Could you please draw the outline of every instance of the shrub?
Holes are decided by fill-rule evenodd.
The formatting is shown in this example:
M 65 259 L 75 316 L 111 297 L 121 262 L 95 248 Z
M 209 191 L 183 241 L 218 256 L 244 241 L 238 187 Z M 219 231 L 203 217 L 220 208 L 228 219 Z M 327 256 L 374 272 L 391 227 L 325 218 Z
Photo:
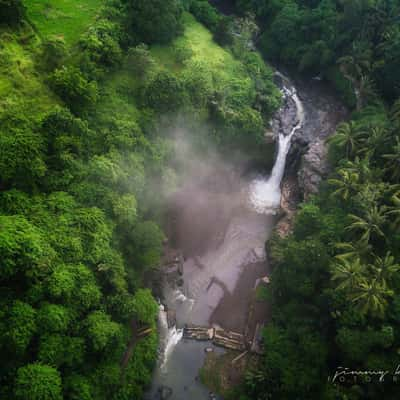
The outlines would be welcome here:
M 88 81 L 83 75 L 79 69 L 75 67 L 64 67 L 57 69 L 51 77 L 50 80 L 55 92 L 65 101 L 73 112 L 78 113 L 84 108 L 93 104 L 97 101 L 98 91 L 97 83 L 93 81 Z
M 0 24 L 4 24 L 13 25 L 20 23 L 25 14 L 25 8 L 21 0 L 0 0 Z
M 213 32 L 215 32 L 218 26 L 219 20 L 220 18 L 215 8 L 209 4 L 207 0 L 196 0 L 191 3 L 190 12 L 194 15 L 197 20 L 205 25 L 209 29 Z
M 176 112 L 184 103 L 185 94 L 183 86 L 179 79 L 172 73 L 166 71 L 162 71 L 157 74 L 153 80 L 151 80 L 145 89 L 144 94 L 144 100 L 147 106 L 148 106 L 159 112 Z
M 183 8 L 179 0 L 136 0 L 130 2 L 130 19 L 132 30 L 138 41 L 148 43 L 168 43 L 183 32 L 182 14 Z

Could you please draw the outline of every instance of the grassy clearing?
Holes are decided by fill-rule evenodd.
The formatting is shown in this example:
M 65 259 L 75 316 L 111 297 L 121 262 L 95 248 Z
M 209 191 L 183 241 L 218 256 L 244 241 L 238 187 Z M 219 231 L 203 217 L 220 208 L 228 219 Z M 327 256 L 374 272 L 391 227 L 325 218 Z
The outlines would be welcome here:
M 6 30 L 0 31 L 0 113 L 7 112 L 7 110 L 16 109 L 33 118 L 39 118 L 42 113 L 50 109 L 57 101 L 54 96 L 42 80 L 41 75 L 35 70 L 34 61 L 35 36 L 32 31 L 27 30 L 17 33 Z
M 139 113 L 136 107 L 135 100 L 135 91 L 138 84 L 137 80 L 133 75 L 133 74 L 125 69 L 123 69 L 114 72 L 102 85 L 102 96 L 100 101 L 96 108 L 98 115 L 105 114 L 117 116 L 118 114 L 122 118 L 128 118 L 133 120 L 137 120 L 139 116 Z
M 184 25 L 185 27 L 184 34 L 173 42 L 171 46 L 152 46 L 151 51 L 152 55 L 160 65 L 175 72 L 180 72 L 185 68 L 184 64 L 190 62 L 197 62 L 204 65 L 215 75 L 217 75 L 219 80 L 226 80 L 234 78 L 241 79 L 249 79 L 242 64 L 234 58 L 230 52 L 224 49 L 214 42 L 211 32 L 201 24 L 189 13 L 184 13 Z M 184 48 L 189 49 L 191 56 L 187 59 L 185 63 L 180 63 L 177 59 L 177 49 Z
M 76 43 L 82 33 L 94 20 L 98 12 L 100 7 L 104 4 L 104 0 L 25 0 L 24 3 L 27 8 L 28 16 L 43 37 L 49 37 L 53 36 L 63 38 L 68 45 Z

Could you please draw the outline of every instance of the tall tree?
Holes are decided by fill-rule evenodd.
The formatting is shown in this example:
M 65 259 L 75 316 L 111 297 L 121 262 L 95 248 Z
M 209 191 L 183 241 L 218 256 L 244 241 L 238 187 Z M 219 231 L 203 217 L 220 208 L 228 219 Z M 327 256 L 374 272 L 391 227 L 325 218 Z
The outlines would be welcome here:
M 383 231 L 383 226 L 387 221 L 387 211 L 385 207 L 379 207 L 375 205 L 370 209 L 364 212 L 364 214 L 362 217 L 355 215 L 350 215 L 351 220 L 353 221 L 346 229 L 350 231 L 357 231 L 361 232 L 361 239 L 369 242 L 371 237 L 376 238 L 385 238 L 385 235 Z
M 356 154 L 359 150 L 361 146 L 365 134 L 360 128 L 354 121 L 344 123 L 340 124 L 336 131 L 334 135 L 329 138 L 328 142 L 331 144 L 344 151 L 346 157 L 350 158 Z
M 331 280 L 339 282 L 336 288 L 338 290 L 345 290 L 346 292 L 350 292 L 359 287 L 361 283 L 365 281 L 366 267 L 361 262 L 359 258 L 351 260 L 345 258 L 341 258 L 333 267 Z
M 182 14 L 183 10 L 180 0 L 129 0 L 130 22 L 131 28 L 138 41 L 149 44 L 154 43 L 167 43 L 183 32 Z
M 61 383 L 61 378 L 59 372 L 54 368 L 46 365 L 38 364 L 29 364 L 18 369 L 15 387 L 15 398 L 18 400 L 62 400 Z
M 380 282 L 375 278 L 367 281 L 361 282 L 357 288 L 352 296 L 352 299 L 358 309 L 364 314 L 369 314 L 374 317 L 383 318 L 388 304 L 388 298 L 393 295 L 393 291 L 386 286 Z

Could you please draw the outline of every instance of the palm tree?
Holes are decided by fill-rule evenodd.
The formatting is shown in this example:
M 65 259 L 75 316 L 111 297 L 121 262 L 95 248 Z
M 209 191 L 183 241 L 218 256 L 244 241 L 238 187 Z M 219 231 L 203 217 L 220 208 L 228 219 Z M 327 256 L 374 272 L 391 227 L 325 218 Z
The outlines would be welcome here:
M 364 153 L 368 157 L 373 157 L 383 145 L 387 142 L 388 138 L 388 131 L 385 127 L 381 126 L 371 126 L 368 130 L 366 139 L 363 144 L 363 147 L 360 152 Z
M 382 229 L 387 220 L 387 208 L 384 206 L 379 207 L 375 204 L 372 208 L 365 212 L 364 217 L 360 217 L 352 214 L 348 216 L 354 221 L 345 229 L 352 231 L 361 231 L 362 235 L 360 240 L 370 241 L 371 236 L 385 238 L 385 235 Z
M 388 286 L 388 285 L 392 280 L 395 274 L 400 271 L 400 265 L 395 262 L 395 258 L 392 256 L 390 252 L 387 252 L 385 256 L 382 258 L 378 256 L 375 259 L 375 263 L 369 266 L 373 272 L 375 279 L 379 282 L 384 286 Z
M 388 304 L 387 298 L 393 295 L 393 291 L 389 289 L 375 278 L 370 281 L 364 281 L 360 282 L 354 294 L 350 297 L 362 314 L 369 314 L 375 317 L 383 318 Z
M 392 179 L 396 181 L 400 181 L 400 141 L 399 137 L 395 137 L 396 142 L 393 148 L 392 153 L 383 155 L 383 157 L 390 161 L 388 161 L 388 166 L 387 170 L 391 175 Z
M 389 212 L 388 210 L 387 215 L 392 216 L 394 216 L 394 220 L 392 221 L 392 225 L 395 229 L 400 226 L 400 190 L 391 197 L 391 201 L 393 205 L 394 206 L 389 207 Z
M 358 173 L 352 171 L 347 169 L 341 168 L 338 172 L 339 177 L 337 178 L 329 179 L 328 182 L 331 185 L 336 187 L 336 189 L 333 193 L 333 195 L 341 198 L 346 201 L 353 195 L 357 192 L 358 185 L 359 181 L 359 177 Z
M 359 240 L 355 242 L 351 242 L 337 243 L 335 247 L 343 252 L 335 256 L 336 258 L 341 260 L 346 259 L 361 259 L 359 260 L 367 259 L 370 255 L 372 250 L 372 246 L 368 242 L 364 240 Z
M 348 123 L 343 123 L 339 125 L 337 129 L 335 134 L 328 139 L 328 142 L 331 143 L 344 150 L 347 158 L 349 158 L 356 153 L 362 142 L 362 140 L 365 134 L 356 124 L 353 120 Z
M 362 75 L 360 80 L 359 83 L 359 93 L 361 106 L 360 104 L 359 109 L 360 109 L 369 101 L 376 100 L 377 98 L 377 93 L 374 81 L 367 75 Z
M 384 201 L 387 190 L 387 184 L 380 182 L 376 182 L 369 181 L 368 183 L 361 185 L 357 193 L 354 198 L 354 204 L 357 209 L 362 210 L 366 210 L 371 209 L 378 204 L 380 204 Z
M 345 78 L 352 84 L 356 101 L 356 108 L 359 112 L 364 104 L 364 95 L 369 93 L 369 88 L 373 88 L 368 76 L 371 69 L 372 52 L 368 43 L 364 41 L 365 42 L 354 42 L 352 47 L 351 54 L 340 58 L 338 62 L 340 70 Z
M 365 281 L 365 275 L 366 269 L 364 265 L 362 265 L 360 259 L 356 258 L 352 260 L 345 258 L 339 260 L 333 267 L 331 279 L 334 281 L 338 281 L 337 290 L 344 290 L 350 292 L 360 285 L 361 283 Z
M 394 104 L 392 107 L 392 115 L 391 115 L 393 122 L 395 122 L 399 127 L 400 125 L 400 99 L 398 99 Z
M 358 175 L 360 179 L 360 183 L 366 182 L 371 180 L 372 176 L 370 165 L 370 161 L 369 154 L 365 154 L 367 155 L 365 157 L 361 159 L 357 156 L 355 157 L 354 161 L 349 160 L 348 159 L 344 165 L 347 170 Z

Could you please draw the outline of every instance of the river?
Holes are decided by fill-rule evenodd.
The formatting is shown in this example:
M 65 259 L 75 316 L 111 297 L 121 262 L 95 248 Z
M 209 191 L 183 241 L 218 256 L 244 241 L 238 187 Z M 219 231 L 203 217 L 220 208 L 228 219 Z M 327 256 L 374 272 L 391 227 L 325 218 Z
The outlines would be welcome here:
M 179 190 L 174 199 L 176 206 L 176 215 L 173 224 L 177 247 L 181 252 L 172 255 L 181 259 L 181 274 L 165 274 L 163 286 L 163 298 L 159 316 L 160 342 L 160 355 L 152 386 L 144 399 L 201 400 L 216 398 L 199 382 L 199 370 L 204 363 L 205 349 L 223 352 L 208 343 L 182 339 L 184 325 L 216 326 L 242 334 L 246 329 L 248 310 L 256 280 L 270 274 L 266 256 L 265 245 L 275 225 L 280 205 L 282 180 L 284 176 L 287 158 L 292 142 L 301 142 L 301 138 L 323 137 L 330 133 L 340 118 L 335 101 L 317 81 L 302 82 L 300 91 L 284 74 L 276 72 L 276 79 L 281 88 L 283 99 L 283 105 L 274 118 L 272 126 L 277 145 L 276 159 L 271 173 L 256 171 L 245 174 L 233 166 L 211 167 L 206 178 L 194 179 Z M 175 325 L 168 328 L 166 308 L 176 316 Z M 269 315 L 267 309 L 259 322 L 266 323 Z

